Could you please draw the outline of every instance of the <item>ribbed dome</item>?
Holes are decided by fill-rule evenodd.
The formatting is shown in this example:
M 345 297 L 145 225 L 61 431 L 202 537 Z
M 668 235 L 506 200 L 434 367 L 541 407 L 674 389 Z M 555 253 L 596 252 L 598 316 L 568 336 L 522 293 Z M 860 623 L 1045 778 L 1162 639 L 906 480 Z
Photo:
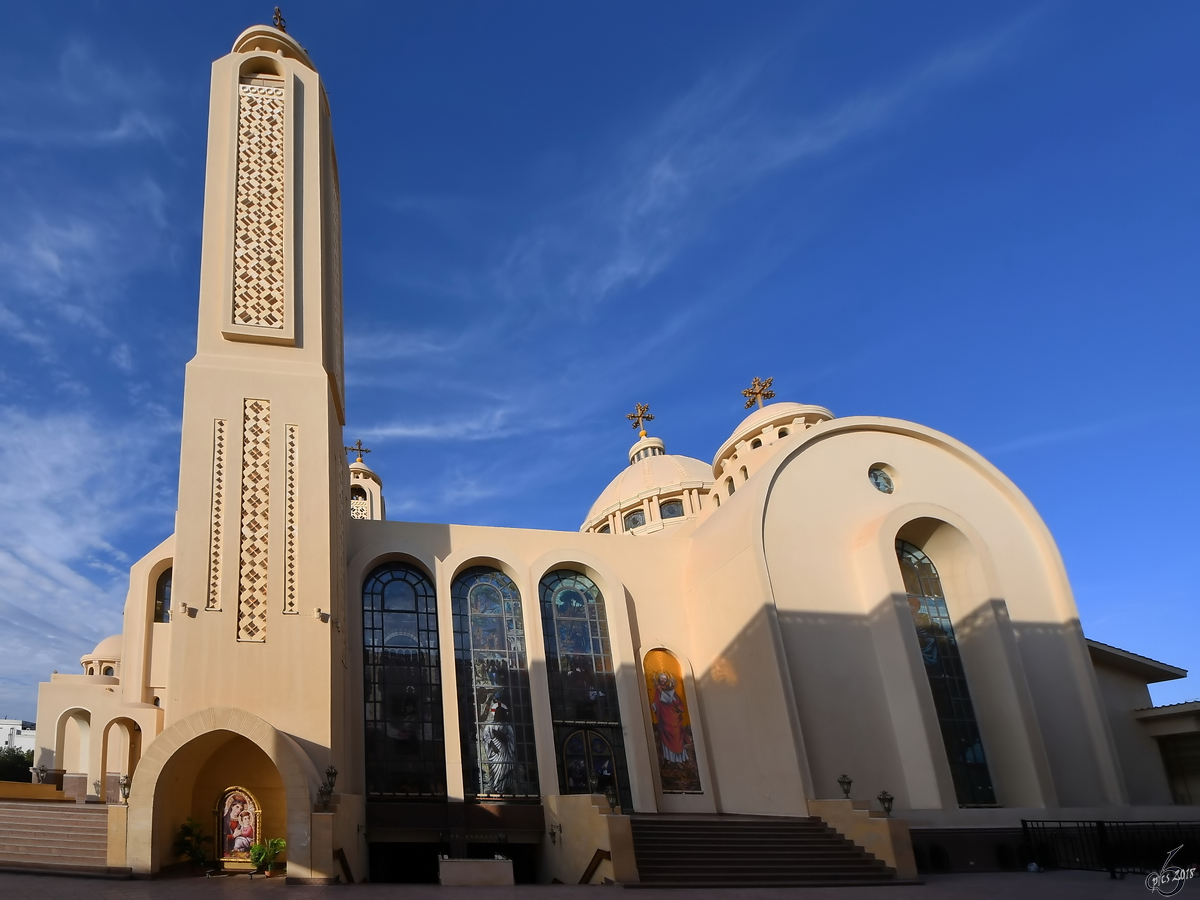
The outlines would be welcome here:
M 711 468 L 702 461 L 690 457 L 666 454 L 661 439 L 649 437 L 640 439 L 631 449 L 629 455 L 634 461 L 611 481 L 593 504 L 581 529 L 586 530 L 604 521 L 611 513 L 637 506 L 646 497 L 691 489 L 707 492 L 713 483 Z

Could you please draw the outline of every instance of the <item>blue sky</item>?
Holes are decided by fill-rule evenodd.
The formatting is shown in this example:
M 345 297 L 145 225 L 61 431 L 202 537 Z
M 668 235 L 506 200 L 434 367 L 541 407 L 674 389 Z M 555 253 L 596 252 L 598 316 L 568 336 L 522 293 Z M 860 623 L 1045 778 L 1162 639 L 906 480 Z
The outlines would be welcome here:
M 1198 668 L 1197 523 L 1189 486 L 1200 435 L 1197 358 L 1200 215 L 1199 8 L 1195 3 L 789 3 L 287 3 L 288 30 L 310 50 L 330 91 L 343 192 L 350 441 L 362 436 L 383 479 L 391 518 L 575 529 L 635 438 L 623 414 L 648 401 L 669 451 L 708 460 L 743 415 L 740 392 L 753 375 L 774 376 L 780 398 L 923 422 L 975 446 L 1014 479 L 1042 513 L 1062 549 L 1088 636 L 1185 667 Z M 36 682 L 119 629 L 128 565 L 172 530 L 183 366 L 193 352 L 209 67 L 245 26 L 270 19 L 270 4 L 61 3 L 0 6 L 0 715 L 33 717 Z M 1154 688 L 1158 703 L 1200 696 L 1189 680 Z

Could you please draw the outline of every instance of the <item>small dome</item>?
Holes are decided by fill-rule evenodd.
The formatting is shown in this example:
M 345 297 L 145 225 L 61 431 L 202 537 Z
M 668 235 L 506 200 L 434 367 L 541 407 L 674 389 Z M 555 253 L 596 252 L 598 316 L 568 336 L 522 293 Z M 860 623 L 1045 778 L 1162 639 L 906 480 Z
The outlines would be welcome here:
M 350 463 L 348 467 L 352 474 L 352 478 L 356 477 L 369 479 L 381 485 L 381 480 L 379 476 L 364 463 L 361 457 L 355 461 Z
M 788 436 L 794 429 L 798 431 L 824 421 L 834 418 L 834 413 L 823 407 L 786 401 L 766 405 L 754 411 L 744 419 L 715 455 L 711 469 L 712 474 L 719 478 L 729 460 L 736 456 L 739 445 L 748 442 L 753 445 L 755 441 L 772 443 L 779 438 Z
M 632 507 L 640 508 L 642 500 L 648 497 L 665 495 L 695 489 L 706 495 L 713 483 L 711 471 L 708 465 L 694 458 L 667 454 L 661 438 L 643 437 L 629 449 L 631 464 L 616 476 L 601 493 L 590 509 L 581 530 L 590 530 L 602 525 L 613 512 L 623 512 Z
M 123 640 L 122 635 L 118 634 L 107 637 L 99 643 L 88 657 L 89 658 L 113 661 L 120 661 L 122 654 L 122 650 Z

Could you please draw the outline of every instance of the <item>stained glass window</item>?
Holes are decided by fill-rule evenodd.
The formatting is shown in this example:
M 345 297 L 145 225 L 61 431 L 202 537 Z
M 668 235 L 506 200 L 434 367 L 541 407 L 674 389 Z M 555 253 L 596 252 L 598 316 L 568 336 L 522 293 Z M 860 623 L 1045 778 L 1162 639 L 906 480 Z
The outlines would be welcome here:
M 541 580 L 539 590 L 552 716 L 554 727 L 560 788 L 564 793 L 606 793 L 614 790 L 623 809 L 628 810 L 632 807 L 624 749 L 614 667 L 604 597 L 596 584 L 584 574 L 564 568 L 550 573 Z
M 919 548 L 897 539 L 896 549 L 945 747 L 959 806 L 995 805 L 994 790 L 955 635 L 938 573 L 932 561 Z
M 626 514 L 623 519 L 625 530 L 629 531 L 642 526 L 646 524 L 646 519 L 644 510 L 638 509 Z
M 681 500 L 669 500 L 661 502 L 660 506 L 661 518 L 666 519 L 680 517 L 684 516 L 684 508 Z
M 521 598 L 516 585 L 500 571 L 483 566 L 467 569 L 455 580 L 452 589 L 456 668 L 465 789 L 468 800 L 538 798 L 539 790 Z
M 153 621 L 157 623 L 170 623 L 170 616 L 171 596 L 173 573 L 173 569 L 169 568 L 160 575 L 156 585 L 154 615 Z
M 435 798 L 446 797 L 444 734 L 435 590 L 425 574 L 411 565 L 392 561 L 377 568 L 366 579 L 363 590 L 365 741 L 367 795 L 372 799 Z

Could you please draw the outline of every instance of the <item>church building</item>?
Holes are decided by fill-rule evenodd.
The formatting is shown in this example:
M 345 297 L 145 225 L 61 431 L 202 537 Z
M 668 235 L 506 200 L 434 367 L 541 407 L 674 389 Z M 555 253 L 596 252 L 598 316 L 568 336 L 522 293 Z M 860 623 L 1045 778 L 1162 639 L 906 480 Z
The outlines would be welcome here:
M 1021 819 L 1200 819 L 1200 703 L 1154 708 L 1146 685 L 1187 675 L 1181 669 L 1087 639 L 1055 539 L 1019 487 L 971 447 L 923 425 L 774 398 L 770 378 L 745 390 L 748 415 L 706 461 L 670 453 L 644 405 L 630 416 L 638 436 L 575 532 L 388 521 L 383 484 L 359 444 L 346 456 L 339 181 L 328 97 L 310 55 L 282 28 L 250 27 L 212 67 L 197 348 L 186 368 L 176 529 L 132 566 L 122 630 L 39 687 L 35 775 L 50 792 L 107 810 L 106 865 L 148 877 L 182 863 L 174 843 L 188 818 L 201 825 L 216 866 L 248 869 L 251 844 L 284 837 L 288 882 L 421 880 L 793 884 L 913 878 L 934 850 L 997 855 L 1020 838 Z M 773 839 L 815 850 L 770 856 Z

